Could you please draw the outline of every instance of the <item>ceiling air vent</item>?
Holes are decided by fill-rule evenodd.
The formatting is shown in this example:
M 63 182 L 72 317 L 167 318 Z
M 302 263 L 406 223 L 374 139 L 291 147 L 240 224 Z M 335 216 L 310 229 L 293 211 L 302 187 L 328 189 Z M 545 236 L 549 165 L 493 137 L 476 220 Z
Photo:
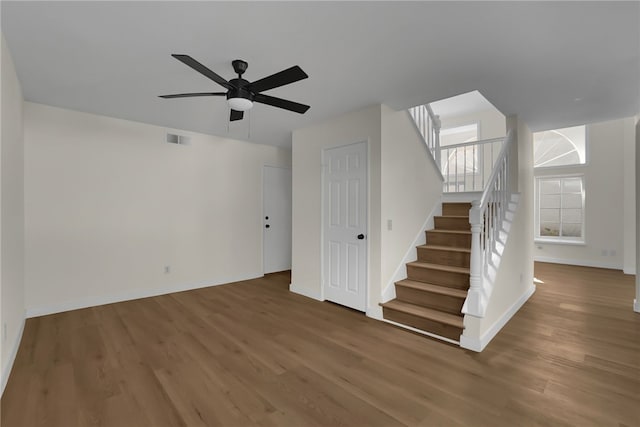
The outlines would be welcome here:
M 190 141 L 191 138 L 186 136 L 176 134 L 168 133 L 166 135 L 166 142 L 169 143 L 183 145 L 189 145 Z

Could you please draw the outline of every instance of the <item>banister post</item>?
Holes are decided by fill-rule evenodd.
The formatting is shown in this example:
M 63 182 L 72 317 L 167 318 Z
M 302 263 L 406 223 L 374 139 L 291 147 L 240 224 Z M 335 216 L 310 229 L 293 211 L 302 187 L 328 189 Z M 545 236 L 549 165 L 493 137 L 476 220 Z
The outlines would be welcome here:
M 471 227 L 471 245 L 470 268 L 470 285 L 463 313 L 475 316 L 483 316 L 482 297 L 482 283 L 483 257 L 481 243 L 481 233 L 483 225 L 483 214 L 480 209 L 480 200 L 474 200 L 469 213 L 469 220 Z

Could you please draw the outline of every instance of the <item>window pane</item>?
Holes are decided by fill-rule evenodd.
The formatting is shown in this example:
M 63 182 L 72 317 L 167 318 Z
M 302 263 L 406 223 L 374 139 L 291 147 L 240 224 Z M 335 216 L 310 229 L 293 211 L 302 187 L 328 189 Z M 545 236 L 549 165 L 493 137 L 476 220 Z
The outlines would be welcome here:
M 563 222 L 562 229 L 562 236 L 565 237 L 582 237 L 582 224 L 564 223 Z
M 581 224 L 582 222 L 582 210 L 580 209 L 563 209 L 562 212 L 562 222 L 565 223 L 576 223 Z
M 543 194 L 559 194 L 560 192 L 560 180 L 558 179 L 554 180 L 550 180 L 544 179 L 546 180 L 540 180 L 540 193 Z
M 541 223 L 540 228 L 540 236 L 559 236 L 559 231 L 560 227 L 559 223 Z
M 551 195 L 541 194 L 540 197 L 540 208 L 554 208 L 559 209 L 561 205 L 560 204 L 560 195 Z
M 580 194 L 566 194 L 564 195 L 563 196 L 563 202 L 562 204 L 563 208 L 574 209 L 582 209 L 582 195 Z
M 563 179 L 563 193 L 581 193 L 582 191 L 582 178 L 567 178 Z
M 533 133 L 534 157 L 534 167 L 541 167 L 582 164 L 586 161 L 586 126 L 575 126 L 577 127 L 566 128 Z
M 477 124 L 473 124 L 449 128 L 442 128 L 440 131 L 440 143 L 441 147 L 473 141 L 477 141 L 478 137 L 478 131 Z
M 560 209 L 540 209 L 540 221 L 541 223 L 552 222 L 560 222 Z

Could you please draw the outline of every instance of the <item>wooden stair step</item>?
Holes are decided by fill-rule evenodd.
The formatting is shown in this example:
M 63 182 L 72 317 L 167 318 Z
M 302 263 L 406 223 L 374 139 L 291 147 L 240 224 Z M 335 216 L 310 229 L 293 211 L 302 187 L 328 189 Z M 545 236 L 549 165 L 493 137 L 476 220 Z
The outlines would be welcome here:
M 469 253 L 471 252 L 470 248 L 458 247 L 450 246 L 446 246 L 430 244 L 426 244 L 424 245 L 418 246 L 418 248 L 430 249 L 448 251 L 460 252 Z
M 470 248 L 455 246 L 455 242 L 454 240 L 450 246 L 430 244 L 422 245 L 417 247 L 418 261 L 429 263 L 462 267 L 470 267 Z
M 416 261 L 407 263 L 407 265 L 414 267 L 420 268 L 431 269 L 449 272 L 453 273 L 466 274 L 470 274 L 470 268 L 452 266 L 437 264 Z
M 471 248 L 471 230 L 434 230 L 426 230 L 426 242 L 433 245 L 453 247 L 464 247 Z
M 442 286 L 425 282 L 416 281 L 407 279 L 405 279 L 395 283 L 397 286 L 410 288 L 425 292 L 433 293 L 462 299 L 466 299 L 467 295 L 467 291 L 459 289 Z
M 434 228 L 440 230 L 457 230 L 470 231 L 470 225 L 468 216 L 454 216 L 451 215 L 447 216 L 434 216 Z
M 443 202 L 442 205 L 442 215 L 463 215 L 468 217 L 471 207 L 471 203 L 465 202 Z
M 384 308 L 393 310 L 427 320 L 438 323 L 442 325 L 446 325 L 461 329 L 464 329 L 463 321 L 463 317 L 449 313 L 442 312 L 437 310 L 419 306 L 401 301 L 393 300 L 386 303 L 379 304 Z

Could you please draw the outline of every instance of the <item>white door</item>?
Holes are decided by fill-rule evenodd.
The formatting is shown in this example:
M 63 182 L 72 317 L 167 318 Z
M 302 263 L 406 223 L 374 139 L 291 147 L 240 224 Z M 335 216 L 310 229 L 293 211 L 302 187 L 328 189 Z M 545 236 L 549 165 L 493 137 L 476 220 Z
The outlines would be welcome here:
M 367 155 L 367 146 L 364 142 L 326 150 L 324 154 L 324 176 L 323 185 L 324 189 L 323 206 L 324 221 L 323 256 L 323 273 L 324 293 L 325 299 L 362 311 L 366 311 L 367 257 Z
M 263 177 L 263 258 L 264 274 L 291 269 L 291 251 L 292 221 L 291 217 L 292 209 L 291 205 L 292 189 L 291 170 L 276 167 L 264 166 Z

